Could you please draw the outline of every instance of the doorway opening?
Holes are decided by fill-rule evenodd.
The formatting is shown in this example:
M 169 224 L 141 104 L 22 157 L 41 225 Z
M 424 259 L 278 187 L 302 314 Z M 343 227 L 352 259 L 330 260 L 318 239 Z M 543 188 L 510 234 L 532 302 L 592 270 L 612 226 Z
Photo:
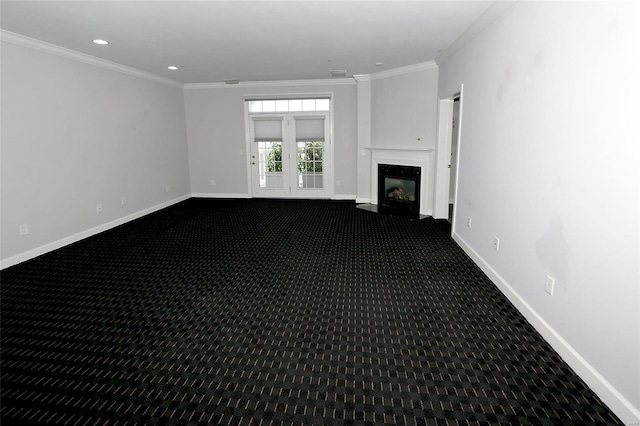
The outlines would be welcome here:
M 450 172 L 449 198 L 448 220 L 451 224 L 453 220 L 453 214 L 455 203 L 455 198 L 457 187 L 457 173 L 458 163 L 457 159 L 458 155 L 458 132 L 460 113 L 460 96 L 454 97 L 453 108 L 451 146 L 449 168 Z
M 251 184 L 252 195 L 256 197 L 291 198 L 330 198 L 331 146 L 330 99 L 326 98 L 307 99 L 254 100 L 247 102 L 248 148 L 251 157 L 249 173 Z
M 459 161 L 462 108 L 462 85 L 456 90 L 439 100 L 438 123 L 436 159 L 436 175 L 434 211 L 434 218 L 447 220 L 451 223 L 452 235 L 455 231 L 456 209 L 459 168 Z

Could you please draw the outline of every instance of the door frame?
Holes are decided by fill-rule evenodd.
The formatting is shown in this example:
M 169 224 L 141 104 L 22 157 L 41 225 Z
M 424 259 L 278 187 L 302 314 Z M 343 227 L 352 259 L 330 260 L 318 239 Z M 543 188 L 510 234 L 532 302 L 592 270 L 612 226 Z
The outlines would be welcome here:
M 455 231 L 456 217 L 455 212 L 457 203 L 460 167 L 460 159 L 462 135 L 463 91 L 463 84 L 451 91 L 447 95 L 439 98 L 438 105 L 438 122 L 436 149 L 436 163 L 435 180 L 434 203 L 434 212 L 433 217 L 437 219 L 447 219 L 449 215 L 450 185 L 451 147 L 453 132 L 453 117 L 454 99 L 459 98 L 459 117 L 456 129 L 457 133 L 457 152 L 455 170 L 455 183 L 454 208 L 452 222 L 452 235 Z
M 291 154 L 296 157 L 291 163 L 292 170 L 290 170 L 291 176 L 297 176 L 297 140 L 295 140 L 296 132 L 296 119 L 305 119 L 322 118 L 324 121 L 324 132 L 325 138 L 323 146 L 323 168 L 322 173 L 323 185 L 322 192 L 311 189 L 300 188 L 296 186 L 292 186 L 290 197 L 295 198 L 307 199 L 311 198 L 330 199 L 333 194 L 333 184 L 333 162 L 332 123 L 332 117 L 330 111 L 320 111 L 318 112 L 293 112 L 289 113 L 289 118 L 293 121 L 288 123 L 290 135 L 296 148 Z
M 247 172 L 247 185 L 249 198 L 262 197 L 268 198 L 331 199 L 333 195 L 333 167 L 334 163 L 333 140 L 333 99 L 330 97 L 330 111 L 305 111 L 262 113 L 249 113 L 245 101 L 245 120 Z M 316 117 L 325 119 L 325 139 L 323 149 L 323 189 L 319 191 L 295 187 L 269 190 L 269 189 L 260 190 L 260 195 L 254 188 L 254 161 L 252 157 L 254 138 L 253 120 L 282 118 L 283 156 L 286 152 L 290 156 L 287 162 L 288 166 L 283 165 L 283 175 L 295 182 L 294 176 L 297 176 L 297 154 L 295 136 L 295 119 L 300 118 L 313 118 Z M 291 146 L 284 148 L 288 142 Z
M 256 183 L 254 174 L 260 163 L 260 158 L 253 155 L 255 147 L 254 121 L 280 121 L 282 137 L 282 156 L 290 157 L 289 147 L 285 146 L 285 142 L 289 139 L 288 133 L 289 127 L 286 123 L 286 114 L 270 114 L 248 115 L 248 145 L 247 150 L 249 178 L 248 184 L 249 192 L 252 196 L 258 196 L 261 198 L 288 198 L 290 194 L 286 187 L 278 188 L 266 188 L 256 189 Z M 289 174 L 287 167 L 290 161 L 282 162 L 282 179 L 284 182 L 284 176 Z

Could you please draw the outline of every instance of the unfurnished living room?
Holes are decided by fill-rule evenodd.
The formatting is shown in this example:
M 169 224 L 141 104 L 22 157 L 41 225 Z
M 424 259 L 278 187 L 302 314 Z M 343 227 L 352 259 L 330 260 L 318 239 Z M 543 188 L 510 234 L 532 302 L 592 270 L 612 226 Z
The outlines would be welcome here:
M 2 424 L 448 425 L 513 424 L 640 425 L 640 144 L 638 138 L 640 55 L 640 3 L 633 1 L 18 1 L 0 1 L 0 133 L 0 414 Z

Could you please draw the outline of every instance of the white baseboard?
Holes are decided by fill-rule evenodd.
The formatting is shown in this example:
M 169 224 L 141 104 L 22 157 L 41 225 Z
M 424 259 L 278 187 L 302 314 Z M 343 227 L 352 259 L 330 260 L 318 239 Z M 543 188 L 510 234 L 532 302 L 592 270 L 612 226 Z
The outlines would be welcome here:
M 335 194 L 330 198 L 333 200 L 356 200 L 356 196 L 354 195 L 336 194 Z
M 355 202 L 358 204 L 369 204 L 371 203 L 371 199 L 369 198 L 357 198 L 356 196 Z
M 204 198 L 237 199 L 245 199 L 252 197 L 248 194 L 242 194 L 220 193 L 191 193 L 192 197 L 197 198 Z M 357 196 L 353 195 L 336 194 L 331 197 L 332 200 L 355 200 Z
M 68 245 L 121 225 L 149 214 L 165 208 L 192 197 L 188 194 L 171 200 L 114 220 L 109 222 L 44 245 L 0 261 L 0 270 L 10 267 Z
M 640 425 L 640 411 L 628 400 L 621 394 L 592 366 L 523 299 L 489 264 L 458 235 L 454 233 L 453 238 L 500 290 L 533 326 L 561 357 L 611 410 L 627 425 Z
M 191 196 L 195 198 L 209 198 L 232 199 L 246 199 L 252 197 L 247 193 L 243 194 L 229 193 L 192 193 Z

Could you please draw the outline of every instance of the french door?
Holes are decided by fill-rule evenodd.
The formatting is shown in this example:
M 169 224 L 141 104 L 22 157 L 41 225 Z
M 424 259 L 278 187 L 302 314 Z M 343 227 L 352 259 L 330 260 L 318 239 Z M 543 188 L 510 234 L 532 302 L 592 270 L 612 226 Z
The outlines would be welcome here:
M 329 187 L 331 172 L 330 152 L 331 146 L 330 137 L 329 114 L 321 112 L 305 113 L 299 113 L 250 115 L 250 164 L 253 196 L 258 197 L 289 198 L 327 198 L 331 196 Z

